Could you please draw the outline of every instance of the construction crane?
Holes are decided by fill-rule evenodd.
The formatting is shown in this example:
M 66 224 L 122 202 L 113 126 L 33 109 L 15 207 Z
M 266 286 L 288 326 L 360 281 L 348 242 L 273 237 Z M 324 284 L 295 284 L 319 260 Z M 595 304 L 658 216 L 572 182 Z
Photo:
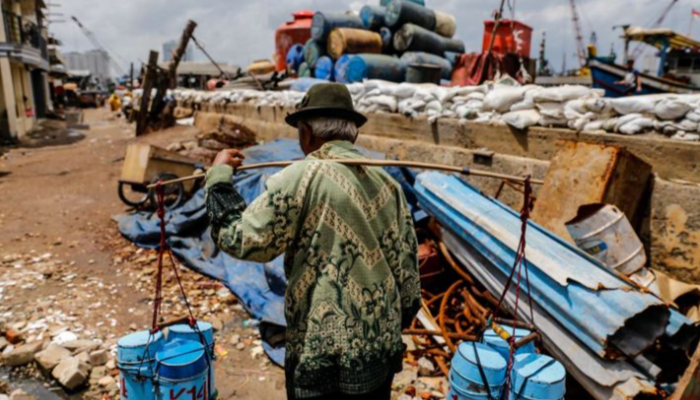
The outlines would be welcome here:
M 576 40 L 576 44 L 577 56 L 579 60 L 579 64 L 582 69 L 585 67 L 587 58 L 586 53 L 586 48 L 583 41 L 583 36 L 581 26 L 580 19 L 575 0 L 569 0 L 572 16 L 574 31 Z
M 97 49 L 103 51 L 107 56 L 111 65 L 116 69 L 120 76 L 125 76 L 125 71 L 121 67 L 116 61 L 112 55 L 101 43 L 90 30 L 85 27 L 75 16 L 71 16 L 71 19 L 76 23 L 83 33 Z
M 678 2 L 678 0 L 672 0 L 666 7 L 662 13 L 659 17 L 650 28 L 653 29 L 659 28 L 663 23 L 671 11 Z M 632 53 L 632 59 L 637 59 L 641 54 L 644 50 L 644 43 L 638 43 L 635 47 Z

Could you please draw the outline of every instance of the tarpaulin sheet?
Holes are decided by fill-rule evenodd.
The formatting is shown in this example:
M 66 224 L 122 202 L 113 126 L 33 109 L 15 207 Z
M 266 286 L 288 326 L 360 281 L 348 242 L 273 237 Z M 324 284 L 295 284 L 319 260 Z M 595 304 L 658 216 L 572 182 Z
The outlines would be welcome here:
M 281 333 L 286 325 L 284 314 L 284 296 L 286 285 L 282 255 L 270 263 L 259 263 L 238 260 L 218 250 L 210 236 L 209 223 L 204 202 L 204 190 L 200 190 L 181 207 L 166 214 L 168 243 L 176 257 L 187 267 L 221 282 L 235 294 L 250 314 L 261 321 L 260 330 L 265 350 L 275 363 L 284 365 L 284 346 Z M 154 213 L 138 212 L 115 217 L 119 224 L 119 230 L 127 238 L 140 247 L 154 248 L 158 246 L 160 235 L 160 224 Z M 245 149 L 245 164 L 265 162 L 303 159 L 304 155 L 299 146 L 298 141 L 289 139 L 279 139 L 272 142 Z M 234 175 L 233 184 L 249 205 L 264 190 L 267 178 L 282 168 L 267 168 L 242 171 Z M 401 184 L 412 209 L 417 201 L 412 188 L 415 175 L 407 169 L 385 168 Z M 366 157 L 383 158 L 382 154 L 362 150 Z

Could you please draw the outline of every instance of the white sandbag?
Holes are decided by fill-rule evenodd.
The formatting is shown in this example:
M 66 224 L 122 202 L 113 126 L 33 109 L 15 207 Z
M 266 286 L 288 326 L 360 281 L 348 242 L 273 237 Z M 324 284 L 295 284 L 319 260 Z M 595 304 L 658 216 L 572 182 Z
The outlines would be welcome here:
M 508 125 L 513 127 L 517 129 L 523 130 L 532 126 L 537 125 L 541 117 L 539 113 L 535 110 L 525 110 L 521 111 L 514 111 L 507 113 L 502 116 L 502 120 Z
M 537 103 L 536 105 L 539 112 L 543 117 L 555 119 L 566 119 L 564 113 L 564 108 L 561 103 L 549 102 L 544 103 Z
M 559 102 L 559 103 L 594 95 L 597 93 L 586 87 L 578 85 L 563 85 L 565 86 L 557 87 L 545 88 L 536 92 L 533 97 L 533 98 L 536 103 L 551 102 Z
M 673 120 L 683 118 L 691 109 L 691 105 L 683 101 L 676 99 L 665 99 L 658 102 L 655 106 L 655 113 L 658 118 L 664 120 Z
M 368 99 L 371 104 L 375 104 L 384 108 L 388 111 L 395 113 L 398 108 L 398 103 L 395 97 L 387 95 L 378 96 Z
M 680 131 L 671 137 L 673 139 L 687 141 L 700 141 L 700 135 L 695 133 L 689 133 L 682 131 Z
M 537 123 L 541 126 L 548 127 L 568 127 L 568 121 L 565 119 L 558 119 L 556 118 L 546 117 L 542 114 L 540 121 Z
M 632 120 L 624 124 L 620 124 L 618 129 L 620 133 L 631 135 L 642 133 L 647 131 L 653 129 L 654 125 L 654 120 L 645 117 L 641 117 Z
M 658 97 L 646 96 L 633 96 L 631 97 L 619 98 L 610 100 L 610 103 L 615 111 L 619 114 L 625 115 L 632 114 L 655 113 L 655 106 L 659 99 Z
M 700 111 L 697 109 L 696 109 L 692 111 L 685 115 L 685 119 L 687 119 L 694 122 L 700 122 Z
M 521 87 L 501 86 L 496 86 L 494 89 L 487 93 L 484 99 L 484 109 L 488 111 L 495 111 L 501 113 L 507 113 L 512 105 L 521 101 L 524 97 L 525 89 Z
M 604 121 L 600 120 L 596 120 L 598 121 L 593 121 L 589 122 L 583 127 L 582 131 L 585 132 L 596 132 L 603 131 L 603 129 Z
M 438 113 L 442 112 L 442 104 L 437 100 L 430 101 L 432 102 L 427 103 L 425 107 L 426 113 L 430 113 L 432 111 Z
M 682 131 L 689 132 L 697 132 L 698 130 L 698 123 L 687 119 L 684 119 L 679 122 L 673 124 L 677 129 Z

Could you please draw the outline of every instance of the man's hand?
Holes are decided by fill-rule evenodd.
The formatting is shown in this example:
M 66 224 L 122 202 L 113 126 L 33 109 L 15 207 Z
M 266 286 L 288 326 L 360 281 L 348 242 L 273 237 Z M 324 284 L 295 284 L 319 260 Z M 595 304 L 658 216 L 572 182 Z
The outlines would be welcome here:
M 235 169 L 241 166 L 245 156 L 240 150 L 234 149 L 227 149 L 219 152 L 216 157 L 213 163 L 213 166 L 222 165 L 229 165 Z

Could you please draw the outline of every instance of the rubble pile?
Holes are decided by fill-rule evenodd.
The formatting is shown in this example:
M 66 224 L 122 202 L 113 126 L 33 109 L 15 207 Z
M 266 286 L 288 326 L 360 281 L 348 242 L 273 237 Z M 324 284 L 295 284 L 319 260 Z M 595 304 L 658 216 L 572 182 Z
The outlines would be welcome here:
M 700 96 L 671 94 L 640 96 L 612 99 L 603 97 L 604 91 L 580 86 L 566 86 L 546 88 L 534 85 L 521 86 L 514 80 L 506 78 L 494 83 L 478 86 L 446 87 L 429 84 L 396 83 L 374 80 L 346 85 L 352 94 L 358 111 L 366 113 L 399 113 L 411 118 L 426 117 L 433 123 L 440 118 L 448 118 L 494 124 L 507 124 L 520 130 L 535 126 L 569 128 L 580 132 L 634 134 L 656 132 L 677 140 L 700 141 Z M 207 92 L 182 89 L 174 91 L 173 95 L 182 106 L 197 109 L 203 105 L 252 104 L 256 106 L 293 107 L 303 98 L 304 92 L 241 90 Z

